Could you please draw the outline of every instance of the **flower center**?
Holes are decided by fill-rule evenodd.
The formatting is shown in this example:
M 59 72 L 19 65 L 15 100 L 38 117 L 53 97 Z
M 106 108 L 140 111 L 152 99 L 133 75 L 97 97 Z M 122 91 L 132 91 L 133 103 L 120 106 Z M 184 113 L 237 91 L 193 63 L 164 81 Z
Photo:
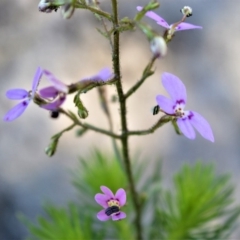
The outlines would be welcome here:
M 118 201 L 116 200 L 109 200 L 107 204 L 108 204 L 109 207 L 105 210 L 105 214 L 108 216 L 115 215 L 119 213 L 120 209 L 120 205 Z
M 180 106 L 175 108 L 175 113 L 177 117 L 181 117 L 181 118 L 185 116 L 185 112 L 184 112 L 183 108 L 181 108 Z

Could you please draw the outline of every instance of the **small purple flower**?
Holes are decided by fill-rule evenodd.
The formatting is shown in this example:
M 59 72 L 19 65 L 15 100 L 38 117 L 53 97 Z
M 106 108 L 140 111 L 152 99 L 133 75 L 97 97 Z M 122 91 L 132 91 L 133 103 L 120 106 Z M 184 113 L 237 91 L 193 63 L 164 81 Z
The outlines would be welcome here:
M 117 191 L 115 195 L 114 195 L 110 189 L 105 186 L 100 186 L 101 189 L 104 194 L 99 193 L 95 195 L 95 201 L 104 208 L 104 209 L 99 212 L 98 211 L 97 218 L 101 221 L 108 221 L 111 217 L 113 221 L 119 220 L 125 218 L 126 218 L 126 214 L 124 212 L 120 211 L 120 208 L 125 205 L 126 201 L 126 194 L 125 190 L 121 188 Z
M 180 79 L 174 75 L 169 73 L 162 73 L 162 83 L 164 87 L 170 95 L 171 99 L 161 95 L 158 95 L 156 98 L 158 104 L 161 110 L 167 114 L 167 115 L 171 115 L 176 116 L 177 120 L 177 124 L 182 133 L 189 139 L 195 139 L 195 133 L 194 128 L 205 138 L 210 141 L 214 142 L 214 137 L 211 128 L 209 124 L 199 113 L 192 111 L 184 111 L 184 109 L 187 99 L 186 89 L 184 85 Z
M 182 22 L 175 27 L 175 29 L 171 29 L 174 27 L 174 24 L 169 25 L 163 18 L 152 11 L 149 11 L 144 15 L 156 21 L 157 24 L 165 28 L 174 32 L 177 31 L 187 30 L 192 29 L 202 29 L 202 27 L 201 26 L 197 26 L 189 23 Z M 140 11 L 144 8 L 140 6 L 137 6 L 137 10 Z
M 88 77 L 85 78 L 80 80 L 81 81 L 91 80 L 95 82 L 106 82 L 114 77 L 114 75 L 110 69 L 106 67 L 107 68 L 104 68 L 101 70 L 95 75 Z
M 5 121 L 12 121 L 21 116 L 33 98 L 35 93 L 36 93 L 39 82 L 42 75 L 42 70 L 39 66 L 38 68 L 33 79 L 32 86 L 32 90 L 30 91 L 26 91 L 28 90 L 18 88 L 16 89 L 11 89 L 6 92 L 7 99 L 8 98 L 14 100 L 23 100 L 7 112 L 3 119 Z
M 46 70 L 43 70 L 43 74 L 46 75 L 52 86 L 47 87 L 39 90 L 39 94 L 42 98 L 49 99 L 47 98 L 53 99 L 53 101 L 44 105 L 41 105 L 42 108 L 49 110 L 55 110 L 59 108 L 64 102 L 66 98 L 66 94 L 68 93 L 68 87 L 63 83 L 56 78 L 53 74 Z

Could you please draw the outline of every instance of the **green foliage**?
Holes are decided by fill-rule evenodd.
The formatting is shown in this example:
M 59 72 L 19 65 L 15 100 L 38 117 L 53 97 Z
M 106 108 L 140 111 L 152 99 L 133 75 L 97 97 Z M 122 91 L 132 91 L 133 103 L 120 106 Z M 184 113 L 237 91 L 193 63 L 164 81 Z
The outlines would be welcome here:
M 133 165 L 134 176 L 140 194 L 142 210 L 142 222 L 144 235 L 144 239 L 156 239 L 175 240 L 185 239 L 198 240 L 202 239 L 206 240 L 227 239 L 230 235 L 236 225 L 236 221 L 240 213 L 240 207 L 231 207 L 233 189 L 229 182 L 229 175 L 216 175 L 213 165 L 205 165 L 200 162 L 192 166 L 184 165 L 180 171 L 174 176 L 174 188 L 170 191 L 164 189 L 162 185 L 161 172 L 161 162 L 157 161 L 151 164 L 147 161 L 138 161 L 134 160 Z M 96 213 L 102 209 L 94 200 L 95 194 L 100 192 L 100 186 L 104 185 L 110 188 L 114 192 L 121 187 L 128 190 L 127 183 L 123 170 L 115 157 L 111 157 L 98 151 L 95 151 L 89 159 L 80 159 L 78 168 L 73 173 L 73 184 L 76 186 L 79 193 L 79 200 L 77 205 L 69 204 L 69 210 L 48 205 L 44 208 L 49 218 L 39 217 L 37 226 L 22 217 L 21 218 L 28 227 L 31 235 L 30 239 L 77 239 L 118 239 L 122 240 L 129 239 L 135 239 L 135 232 L 133 228 L 134 212 L 129 193 L 127 192 L 127 203 L 122 210 L 127 213 L 127 218 L 121 221 L 112 221 L 102 222 L 97 220 Z
M 44 209 L 48 216 L 48 218 L 42 217 L 38 217 L 38 226 L 36 226 L 24 217 L 23 216 L 19 216 L 22 221 L 26 224 L 32 236 L 27 239 L 39 239 L 50 240 L 63 239 L 85 240 L 98 239 L 102 239 L 102 235 L 101 231 L 95 232 L 92 228 L 92 224 L 91 219 L 85 216 L 79 212 L 75 205 L 71 204 L 69 206 L 69 211 L 63 208 L 58 208 L 54 206 L 47 204 Z M 81 215 L 81 220 L 79 219 Z
M 127 184 L 127 180 L 123 170 L 120 166 L 119 161 L 114 156 L 110 157 L 106 154 L 104 154 L 99 151 L 94 151 L 91 157 L 87 159 L 80 159 L 78 169 L 74 173 L 73 184 L 76 186 L 80 193 L 86 194 L 86 191 L 95 195 L 96 193 L 100 192 L 100 186 L 104 185 L 111 189 L 114 193 L 120 188 L 126 188 Z
M 231 232 L 240 213 L 240 209 L 236 207 L 230 210 L 229 205 L 233 202 L 232 197 L 233 189 L 229 182 L 229 175 L 216 176 L 213 166 L 209 165 L 204 166 L 203 164 L 199 162 L 193 166 L 184 165 L 180 172 L 176 174 L 174 181 L 175 189 L 174 193 L 167 191 L 160 199 L 160 204 L 157 213 L 157 221 L 162 224 L 162 228 L 165 232 L 164 239 L 225 239 Z

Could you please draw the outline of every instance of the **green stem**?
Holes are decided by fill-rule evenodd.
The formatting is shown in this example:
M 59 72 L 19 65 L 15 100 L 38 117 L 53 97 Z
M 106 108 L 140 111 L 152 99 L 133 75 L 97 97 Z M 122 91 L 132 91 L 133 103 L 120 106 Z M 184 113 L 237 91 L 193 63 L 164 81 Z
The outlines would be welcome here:
M 72 114 L 68 113 L 68 112 L 61 108 L 60 107 L 59 112 L 64 114 L 70 118 L 74 123 L 75 124 L 82 127 L 83 128 L 92 130 L 96 132 L 98 132 L 104 134 L 113 138 L 120 139 L 121 137 L 121 135 L 114 134 L 113 132 L 102 129 L 94 126 L 90 124 L 84 123 L 83 123 L 77 119 L 78 118 L 72 116 Z
M 128 135 L 145 135 L 153 133 L 160 127 L 166 123 L 172 120 L 172 117 L 170 116 L 164 116 L 160 118 L 153 126 L 146 130 L 138 131 L 128 131 Z
M 130 89 L 128 91 L 125 95 L 125 98 L 127 98 L 132 94 L 143 84 L 146 79 L 154 73 L 151 69 L 154 63 L 157 58 L 155 57 L 153 57 L 146 67 L 140 80 Z
M 122 146 L 122 151 L 123 159 L 131 193 L 133 204 L 136 214 L 135 224 L 137 236 L 137 239 L 140 240 L 142 239 L 141 216 L 141 211 L 140 204 L 137 192 L 135 186 L 131 166 L 129 154 L 128 138 L 128 134 L 126 114 L 126 99 L 124 95 L 122 86 L 120 68 L 120 63 L 119 40 L 119 31 L 116 30 L 119 26 L 118 17 L 118 0 L 112 0 L 113 22 L 113 28 L 115 29 L 113 36 L 113 51 L 112 55 L 113 67 L 116 80 L 116 86 L 119 99 L 121 120 L 122 134 L 121 140 Z
M 108 13 L 96 8 L 89 6 L 85 4 L 77 3 L 75 3 L 75 8 L 78 8 L 90 10 L 92 12 L 106 18 L 110 21 L 112 21 L 112 16 Z

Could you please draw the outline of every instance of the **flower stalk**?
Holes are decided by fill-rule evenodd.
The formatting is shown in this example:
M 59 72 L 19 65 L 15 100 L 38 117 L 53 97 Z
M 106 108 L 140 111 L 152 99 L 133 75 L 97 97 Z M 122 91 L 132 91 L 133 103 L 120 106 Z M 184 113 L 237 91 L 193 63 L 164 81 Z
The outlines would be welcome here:
M 137 237 L 138 240 L 142 239 L 141 216 L 141 209 L 139 199 L 134 182 L 133 175 L 131 167 L 129 152 L 129 147 L 128 138 L 129 138 L 127 125 L 126 112 L 126 98 L 123 92 L 120 69 L 120 61 L 119 40 L 120 34 L 117 30 L 119 26 L 118 15 L 118 0 L 112 0 L 113 25 L 113 27 L 115 30 L 113 34 L 113 49 L 112 56 L 113 68 L 116 81 L 116 87 L 119 99 L 120 109 L 121 122 L 122 132 L 121 138 L 122 150 L 123 160 L 129 184 L 129 186 L 136 215 L 135 218 L 135 225 Z

